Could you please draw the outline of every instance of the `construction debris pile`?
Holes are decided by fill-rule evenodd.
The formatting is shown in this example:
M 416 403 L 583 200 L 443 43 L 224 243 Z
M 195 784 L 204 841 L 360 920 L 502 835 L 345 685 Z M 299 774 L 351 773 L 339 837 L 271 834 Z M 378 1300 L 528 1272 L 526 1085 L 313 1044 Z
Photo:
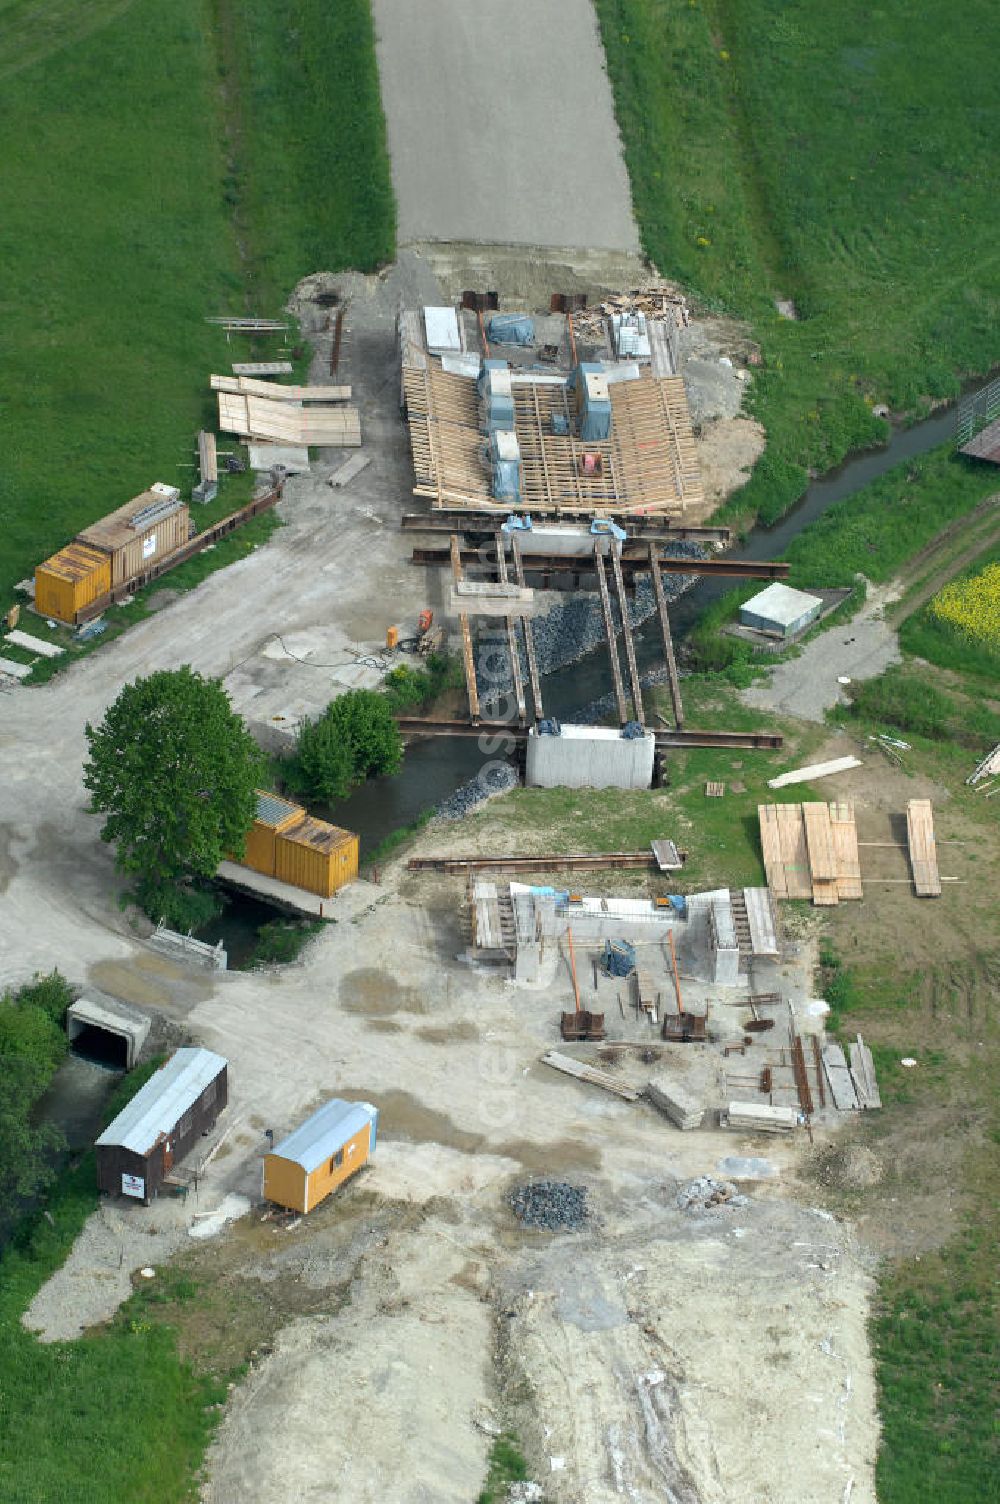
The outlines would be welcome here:
M 520 1185 L 511 1193 L 510 1204 L 519 1221 L 526 1226 L 552 1231 L 579 1229 L 587 1216 L 586 1191 L 566 1182 L 551 1180 L 539 1180 Z
M 734 1183 L 727 1181 L 718 1181 L 708 1175 L 703 1175 L 685 1184 L 677 1193 L 676 1204 L 681 1211 L 692 1211 L 722 1207 L 738 1208 L 749 1204 L 749 1198 L 740 1192 Z

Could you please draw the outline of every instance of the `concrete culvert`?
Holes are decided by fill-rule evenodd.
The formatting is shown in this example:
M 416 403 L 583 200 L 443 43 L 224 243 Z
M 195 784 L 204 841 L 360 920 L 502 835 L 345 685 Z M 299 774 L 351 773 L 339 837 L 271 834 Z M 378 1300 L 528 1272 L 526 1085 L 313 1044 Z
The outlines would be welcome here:
M 138 1010 L 116 1000 L 92 994 L 73 1003 L 67 1011 L 66 1026 L 71 1050 L 85 1058 L 130 1071 L 136 1063 L 151 1026 L 151 1019 Z

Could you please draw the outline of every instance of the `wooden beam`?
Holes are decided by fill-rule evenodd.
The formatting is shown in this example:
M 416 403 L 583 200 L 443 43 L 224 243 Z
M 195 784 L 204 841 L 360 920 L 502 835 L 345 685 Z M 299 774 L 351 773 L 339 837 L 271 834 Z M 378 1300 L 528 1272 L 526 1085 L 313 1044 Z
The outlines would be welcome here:
M 622 622 L 622 632 L 630 680 L 631 694 L 635 711 L 635 718 L 641 726 L 645 724 L 645 720 L 641 686 L 636 659 L 631 627 L 628 617 L 628 606 L 618 551 L 612 541 L 610 551 L 610 555 Z
M 526 616 L 521 618 L 521 624 L 523 628 L 535 718 L 540 720 L 544 714 L 531 620 Z M 516 580 L 519 585 L 524 586 L 524 569 L 516 533 L 511 534 L 511 546 Z
M 623 685 L 617 650 L 616 635 L 611 609 L 610 598 L 603 558 L 600 552 L 600 543 L 596 543 L 594 553 L 594 559 L 600 594 L 615 694 L 620 723 L 624 724 L 628 718 L 626 708 Z
M 679 679 L 674 652 L 666 599 L 654 542 L 649 544 L 650 567 L 663 639 L 666 665 L 676 728 L 683 729 L 684 716 Z
M 938 872 L 931 800 L 925 799 L 908 800 L 906 813 L 909 854 L 917 896 L 940 896 L 942 891 L 941 880 Z
M 471 718 L 475 723 L 480 717 L 479 697 L 469 619 L 467 614 L 459 612 L 459 621 L 462 637 L 463 658 Z M 457 536 L 451 535 L 451 557 L 453 578 L 456 585 L 462 581 L 462 569 Z
M 512 676 L 514 685 L 520 723 L 526 723 L 526 708 L 518 642 L 513 618 L 509 614 L 505 619 Z M 494 534 L 497 554 L 497 574 L 501 583 L 507 583 L 508 578 L 504 536 L 499 530 Z

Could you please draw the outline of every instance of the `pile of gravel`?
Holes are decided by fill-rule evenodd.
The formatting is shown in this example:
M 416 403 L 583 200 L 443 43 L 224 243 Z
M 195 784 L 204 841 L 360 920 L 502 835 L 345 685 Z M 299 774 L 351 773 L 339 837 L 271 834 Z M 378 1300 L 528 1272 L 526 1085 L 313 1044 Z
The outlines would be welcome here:
M 733 1182 L 716 1180 L 712 1176 L 704 1175 L 689 1182 L 677 1192 L 676 1205 L 682 1210 L 689 1211 L 722 1207 L 742 1207 L 749 1204 L 749 1198 L 738 1191 L 737 1186 Z
M 524 1225 L 554 1231 L 578 1228 L 587 1216 L 586 1190 L 561 1181 L 541 1180 L 519 1185 L 511 1194 L 510 1201 L 515 1214 Z
M 449 820 L 458 820 L 491 797 L 518 786 L 520 780 L 515 767 L 491 759 L 483 771 L 435 806 L 434 814 L 438 817 Z

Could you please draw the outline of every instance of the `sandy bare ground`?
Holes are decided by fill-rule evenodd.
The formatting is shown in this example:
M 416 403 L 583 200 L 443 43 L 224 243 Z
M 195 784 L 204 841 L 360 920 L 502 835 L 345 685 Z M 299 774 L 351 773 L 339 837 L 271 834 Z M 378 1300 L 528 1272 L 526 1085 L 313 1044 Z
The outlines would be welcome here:
M 423 0 L 374 0 L 373 13 L 401 241 L 469 241 L 639 251 L 639 241 L 595 13 L 588 0 Z

